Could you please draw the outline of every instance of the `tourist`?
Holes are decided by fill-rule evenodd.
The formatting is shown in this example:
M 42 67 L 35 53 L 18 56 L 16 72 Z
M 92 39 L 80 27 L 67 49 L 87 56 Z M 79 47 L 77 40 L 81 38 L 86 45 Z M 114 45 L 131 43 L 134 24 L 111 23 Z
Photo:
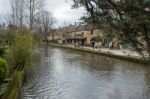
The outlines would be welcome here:
M 98 45 L 101 51 L 101 42 L 99 42 Z
M 111 51 L 113 45 L 112 42 L 113 41 L 110 41 L 108 46 Z
M 95 41 L 93 39 L 91 42 L 93 49 L 94 50 L 95 45 Z
M 77 47 L 80 47 L 80 43 L 78 41 L 77 43 Z
M 93 47 L 97 49 L 99 47 L 99 43 L 97 42 L 95 42 L 94 46 L 96 47 Z

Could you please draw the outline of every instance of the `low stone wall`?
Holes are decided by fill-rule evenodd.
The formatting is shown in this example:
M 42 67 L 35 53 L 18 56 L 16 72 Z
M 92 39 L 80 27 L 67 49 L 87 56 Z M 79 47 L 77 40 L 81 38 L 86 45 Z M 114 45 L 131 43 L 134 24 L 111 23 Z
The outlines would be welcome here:
M 12 79 L 9 81 L 7 83 L 4 87 L 0 96 L 0 99 L 18 99 L 18 95 L 19 97 L 18 93 L 22 85 L 23 80 L 24 76 L 24 71 L 15 71 L 13 77 L 12 75 Z
M 134 62 L 144 64 L 150 64 L 150 61 L 143 58 L 139 58 L 135 57 L 127 56 L 115 55 L 111 53 L 103 52 L 99 52 L 84 48 L 77 48 L 66 46 L 60 45 L 56 45 L 50 44 L 52 45 L 48 45 L 52 47 L 57 47 L 61 48 L 70 49 L 72 50 L 85 52 L 92 53 L 99 55 L 102 55 L 115 58 L 121 59 Z

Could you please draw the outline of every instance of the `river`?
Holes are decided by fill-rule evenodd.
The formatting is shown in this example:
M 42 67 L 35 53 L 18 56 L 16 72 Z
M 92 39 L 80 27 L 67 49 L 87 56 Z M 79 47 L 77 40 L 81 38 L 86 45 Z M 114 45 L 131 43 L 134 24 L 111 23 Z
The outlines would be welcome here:
M 20 92 L 20 99 L 150 99 L 150 66 L 143 65 L 125 61 L 108 57 L 97 55 L 90 53 L 79 52 L 70 50 L 55 48 L 46 47 L 45 49 L 44 47 L 37 50 L 35 57 L 30 67 L 25 69 L 26 71 L 23 85 Z

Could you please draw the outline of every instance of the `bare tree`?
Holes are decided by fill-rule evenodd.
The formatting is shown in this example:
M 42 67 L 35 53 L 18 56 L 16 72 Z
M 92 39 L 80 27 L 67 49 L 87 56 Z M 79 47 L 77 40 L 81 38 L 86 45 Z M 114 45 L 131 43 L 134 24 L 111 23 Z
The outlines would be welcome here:
M 8 14 L 7 22 L 9 19 L 9 24 L 12 24 L 18 26 L 22 28 L 23 24 L 23 20 L 25 8 L 24 9 L 25 5 L 24 0 L 9 0 L 11 8 L 11 12 L 9 16 Z
M 42 8 L 43 10 L 45 0 L 9 0 L 10 4 L 11 12 L 6 18 L 6 21 L 8 24 L 12 24 L 18 26 L 22 28 L 24 20 L 24 18 L 29 18 L 29 20 L 25 19 L 27 25 L 28 22 L 26 21 L 29 21 L 29 26 L 31 31 L 33 29 L 34 21 L 36 13 L 40 11 Z
M 43 33 L 44 34 L 44 38 L 48 44 L 48 38 L 47 38 L 49 34 L 49 33 L 51 30 L 55 22 L 55 19 L 50 12 L 46 11 L 40 11 L 42 12 L 38 12 L 36 16 L 36 27 L 38 28 L 39 32 Z
M 29 17 L 29 26 L 31 31 L 33 29 L 34 21 L 36 13 L 40 11 L 42 9 L 43 9 L 45 2 L 44 4 L 45 0 L 25 0 L 26 6 L 28 10 L 27 13 L 28 11 Z

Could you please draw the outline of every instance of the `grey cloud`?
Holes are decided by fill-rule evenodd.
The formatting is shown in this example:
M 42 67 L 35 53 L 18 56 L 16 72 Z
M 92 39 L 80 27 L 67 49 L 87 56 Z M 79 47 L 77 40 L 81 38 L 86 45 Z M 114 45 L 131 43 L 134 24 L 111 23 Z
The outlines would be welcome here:
M 46 0 L 46 5 L 45 9 L 49 11 L 55 16 L 57 21 L 57 25 L 55 26 L 60 26 L 64 25 L 64 22 L 65 20 L 67 25 L 71 23 L 72 24 L 74 24 L 75 21 L 79 21 L 78 20 L 85 12 L 83 8 L 75 9 L 71 9 L 71 5 L 70 2 L 66 2 L 65 0 Z M 5 14 L 3 13 L 8 13 L 10 12 L 9 1 L 10 0 L 0 0 L 0 14 L 1 16 Z

